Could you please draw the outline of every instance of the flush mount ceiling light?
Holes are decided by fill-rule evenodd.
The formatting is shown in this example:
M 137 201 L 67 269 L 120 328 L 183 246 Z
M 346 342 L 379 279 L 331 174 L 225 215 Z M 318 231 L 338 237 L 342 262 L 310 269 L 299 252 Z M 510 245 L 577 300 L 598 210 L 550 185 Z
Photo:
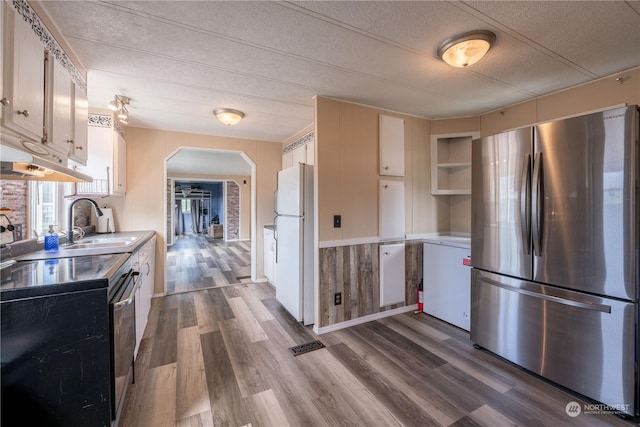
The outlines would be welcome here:
M 121 123 L 126 124 L 128 123 L 128 111 L 126 107 L 130 102 L 130 98 L 120 95 L 115 95 L 113 100 L 108 104 L 108 108 L 113 111 L 115 111 L 118 118 Z
M 479 30 L 466 33 L 452 37 L 444 41 L 437 50 L 438 57 L 448 64 L 454 67 L 466 67 L 479 61 L 487 52 L 492 46 L 496 39 L 496 36 L 493 32 L 485 30 Z
M 231 126 L 236 124 L 241 121 L 244 116 L 243 112 L 237 110 L 224 108 L 222 109 L 218 109 L 214 110 L 214 114 L 218 119 L 221 122 L 226 125 Z

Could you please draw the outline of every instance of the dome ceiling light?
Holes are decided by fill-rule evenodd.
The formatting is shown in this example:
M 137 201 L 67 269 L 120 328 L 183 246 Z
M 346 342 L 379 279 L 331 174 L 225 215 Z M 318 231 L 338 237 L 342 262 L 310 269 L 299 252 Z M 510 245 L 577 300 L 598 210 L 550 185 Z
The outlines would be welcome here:
M 496 36 L 493 32 L 486 30 L 477 30 L 452 37 L 442 42 L 437 51 L 438 57 L 448 64 L 454 67 L 464 68 L 478 62 L 485 55 L 495 42 Z
M 237 110 L 231 109 L 221 108 L 223 109 L 217 109 L 213 111 L 218 120 L 224 124 L 230 126 L 234 125 L 240 122 L 245 115 L 243 112 Z

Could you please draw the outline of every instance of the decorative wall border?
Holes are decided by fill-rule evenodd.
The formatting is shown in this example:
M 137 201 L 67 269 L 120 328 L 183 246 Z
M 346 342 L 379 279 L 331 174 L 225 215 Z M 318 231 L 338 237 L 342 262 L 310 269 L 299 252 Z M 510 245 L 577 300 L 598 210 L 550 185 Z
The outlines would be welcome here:
M 314 139 L 314 133 L 315 132 L 311 131 L 310 132 L 301 137 L 287 145 L 283 148 L 283 153 L 287 153 L 301 146 L 313 141 Z
M 95 114 L 89 113 L 88 116 L 88 125 L 95 127 L 103 127 L 112 128 L 112 117 L 108 115 L 99 114 Z
M 67 71 L 70 75 L 73 81 L 81 88 L 86 90 L 86 80 L 79 71 L 36 13 L 26 0 L 13 0 L 11 3 L 16 13 L 20 15 L 27 24 L 29 24 L 34 33 L 38 36 L 45 49 L 53 55 Z
M 114 130 L 124 138 L 125 134 L 123 129 L 118 121 L 114 120 L 112 116 L 108 115 L 88 113 L 88 126 L 97 127 L 113 128 Z

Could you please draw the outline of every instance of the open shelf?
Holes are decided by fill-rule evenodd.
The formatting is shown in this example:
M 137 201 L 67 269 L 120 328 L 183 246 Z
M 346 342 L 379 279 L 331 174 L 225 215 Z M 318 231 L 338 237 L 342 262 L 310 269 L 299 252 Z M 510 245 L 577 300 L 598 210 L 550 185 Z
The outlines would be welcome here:
M 471 141 L 480 137 L 478 132 L 438 135 L 432 135 L 431 140 L 431 195 L 466 195 L 471 194 Z

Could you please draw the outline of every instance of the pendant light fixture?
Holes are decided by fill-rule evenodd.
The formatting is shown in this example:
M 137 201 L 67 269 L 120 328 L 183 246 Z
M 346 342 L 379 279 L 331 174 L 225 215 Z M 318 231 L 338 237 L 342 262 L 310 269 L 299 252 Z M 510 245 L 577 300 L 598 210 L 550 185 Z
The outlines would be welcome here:
M 214 110 L 214 114 L 218 119 L 222 123 L 226 125 L 231 126 L 236 124 L 241 121 L 244 116 L 244 113 L 238 110 L 223 108 Z
M 116 112 L 116 115 L 120 122 L 126 125 L 128 122 L 129 117 L 128 115 L 128 111 L 126 107 L 130 102 L 130 98 L 120 95 L 115 95 L 113 100 L 107 105 L 109 109 Z
M 496 36 L 493 32 L 486 30 L 477 30 L 452 37 L 442 42 L 437 51 L 438 57 L 451 66 L 461 68 L 469 66 L 479 61 L 485 55 L 495 42 Z

